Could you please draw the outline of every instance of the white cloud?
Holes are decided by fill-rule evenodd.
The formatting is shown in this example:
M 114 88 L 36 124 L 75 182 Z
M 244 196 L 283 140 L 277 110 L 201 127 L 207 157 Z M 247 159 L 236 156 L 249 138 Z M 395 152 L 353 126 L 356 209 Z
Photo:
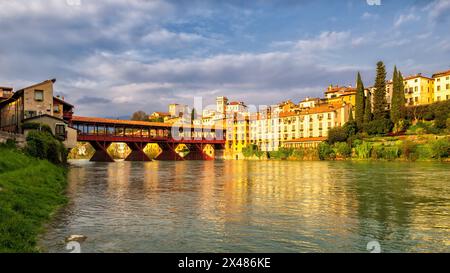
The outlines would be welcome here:
M 438 21 L 450 16 L 450 1 L 446 0 L 435 0 L 429 4 L 423 9 L 428 12 L 428 16 L 432 23 L 436 23 Z
M 377 19 L 380 17 L 378 16 L 380 15 L 367 12 L 364 12 L 362 16 L 361 17 L 362 19 L 367 20 L 372 20 Z
M 420 20 L 420 16 L 416 15 L 412 10 L 410 13 L 406 14 L 402 14 L 396 19 L 394 23 L 394 27 L 398 27 L 406 23 Z
M 350 32 L 331 32 L 323 32 L 317 37 L 311 39 L 307 39 L 301 40 L 296 43 L 295 47 L 300 50 L 305 51 L 326 50 L 340 47 L 348 42 L 350 37 Z

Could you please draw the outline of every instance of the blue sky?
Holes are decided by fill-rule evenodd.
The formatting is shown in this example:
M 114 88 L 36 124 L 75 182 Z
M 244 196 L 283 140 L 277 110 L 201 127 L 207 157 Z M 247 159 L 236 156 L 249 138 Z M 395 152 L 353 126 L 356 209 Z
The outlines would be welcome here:
M 433 72 L 450 69 L 450 0 L 419 1 L 381 0 L 381 5 L 368 5 L 366 0 L 331 1 L 303 0 L 206 1 L 84 0 L 0 0 L 0 85 L 12 86 L 17 89 L 50 78 L 57 78 L 56 90 L 76 106 L 76 114 L 94 116 L 127 116 L 136 110 L 153 111 L 165 111 L 170 102 L 193 104 L 193 96 L 203 96 L 204 104 L 213 103 L 216 96 L 222 95 L 254 105 L 273 104 L 289 98 L 296 102 L 307 96 L 321 96 L 328 84 L 354 85 L 356 72 L 361 71 L 366 87 L 373 83 L 375 63 L 379 60 L 385 61 L 389 75 L 396 64 L 405 75 L 421 72 L 430 76 Z

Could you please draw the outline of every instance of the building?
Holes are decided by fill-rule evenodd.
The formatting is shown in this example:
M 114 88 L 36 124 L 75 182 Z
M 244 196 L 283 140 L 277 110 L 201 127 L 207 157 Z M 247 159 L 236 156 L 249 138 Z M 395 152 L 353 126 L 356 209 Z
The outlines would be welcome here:
M 432 75 L 432 77 L 434 80 L 434 101 L 436 102 L 450 99 L 450 70 L 446 70 L 448 71 L 439 72 Z
M 277 151 L 279 147 L 280 135 L 278 112 L 273 110 L 278 108 L 278 106 L 273 107 L 269 107 L 260 111 L 259 113 L 252 114 L 250 117 L 250 143 L 257 146 L 260 151 L 270 152 L 271 151 Z
M 342 102 L 349 103 L 354 106 L 356 105 L 356 88 L 355 88 L 351 86 L 342 86 L 344 87 L 330 85 L 325 92 L 325 96 L 328 102 L 329 103 L 333 104 Z
M 153 120 L 157 121 L 162 122 L 166 119 L 171 117 L 173 116 L 169 113 L 165 112 L 153 112 L 148 118 L 150 119 L 148 120 Z
M 0 102 L 4 101 L 5 100 L 6 100 L 12 96 L 13 92 L 13 88 L 9 87 L 0 87 Z
M 227 159 L 243 159 L 244 157 L 242 152 L 243 148 L 247 147 L 250 143 L 250 123 L 249 114 L 245 112 L 236 112 L 234 113 L 228 113 L 226 121 L 226 137 L 224 157 Z
M 53 96 L 53 85 L 56 80 L 52 79 L 16 91 L 7 99 L 0 102 L 0 130 L 12 133 L 27 134 L 24 124 L 29 123 L 36 123 L 48 125 L 51 129 L 53 134 L 63 140 L 67 148 L 73 148 L 76 144 L 76 139 L 77 135 L 75 129 L 68 127 L 73 113 L 73 106 L 62 99 Z
M 421 73 L 404 78 L 404 90 L 405 94 L 406 104 L 410 106 L 413 105 L 418 105 L 429 104 L 434 102 L 434 78 L 425 77 Z
M 296 112 L 283 112 L 279 114 L 280 126 L 280 143 L 282 147 L 287 147 L 292 141 L 301 142 L 307 142 L 307 139 L 320 138 L 327 138 L 329 129 L 336 127 L 343 126 L 348 121 L 352 107 L 350 103 L 340 102 L 342 103 L 329 104 L 329 103 L 316 106 L 316 107 L 306 109 Z
M 187 111 L 188 106 L 186 105 L 174 103 L 169 105 L 169 111 L 170 117 L 178 117 Z

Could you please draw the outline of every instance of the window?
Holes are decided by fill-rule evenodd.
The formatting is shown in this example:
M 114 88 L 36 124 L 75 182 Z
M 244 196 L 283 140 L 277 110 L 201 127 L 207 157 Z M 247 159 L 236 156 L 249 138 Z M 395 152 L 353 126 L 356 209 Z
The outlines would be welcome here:
M 437 86 L 437 91 L 440 91 L 440 86 Z
M 416 86 L 414 89 L 415 93 L 416 92 L 418 91 L 418 87 Z
M 450 84 L 446 84 L 446 89 L 449 90 L 450 88 Z
M 44 93 L 43 90 L 35 90 L 34 92 L 34 96 L 36 101 L 43 101 L 44 97 Z
M 54 113 L 59 113 L 60 112 L 59 105 L 54 105 L 53 108 Z
M 440 101 L 441 99 L 441 97 L 439 95 L 437 98 L 437 101 Z
M 55 132 L 56 136 L 65 136 L 65 125 L 61 124 L 57 124 L 55 128 Z

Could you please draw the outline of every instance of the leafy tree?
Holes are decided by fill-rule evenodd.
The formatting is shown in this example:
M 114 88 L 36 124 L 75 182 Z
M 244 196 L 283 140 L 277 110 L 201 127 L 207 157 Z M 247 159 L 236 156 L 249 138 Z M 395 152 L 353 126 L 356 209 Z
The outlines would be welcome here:
M 131 117 L 131 120 L 138 121 L 147 121 L 148 119 L 148 115 L 143 111 L 137 111 L 133 113 Z
M 356 104 L 355 117 L 358 129 L 361 130 L 363 126 L 364 120 L 365 107 L 364 86 L 361 77 L 360 73 L 358 71 L 357 80 L 357 87 L 356 100 Z
M 385 94 L 386 92 L 386 73 L 385 66 L 383 62 L 379 61 L 377 64 L 377 69 L 376 74 L 374 95 L 373 102 L 373 116 L 374 120 L 380 120 L 386 118 L 386 109 L 387 103 Z

